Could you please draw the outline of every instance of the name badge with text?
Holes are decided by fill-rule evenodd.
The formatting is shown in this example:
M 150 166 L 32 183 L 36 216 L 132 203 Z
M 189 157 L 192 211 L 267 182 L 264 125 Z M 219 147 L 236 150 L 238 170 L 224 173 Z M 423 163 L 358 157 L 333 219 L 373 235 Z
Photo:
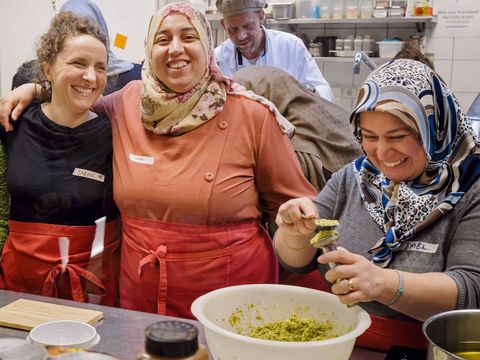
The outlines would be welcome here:
M 129 157 L 129 159 L 133 162 L 141 164 L 149 165 L 153 165 L 154 163 L 154 158 L 149 156 L 144 156 L 132 154 L 130 152 Z
M 417 251 L 427 253 L 436 253 L 439 245 L 425 242 L 415 241 L 407 241 L 409 242 L 405 242 L 402 246 L 402 249 L 408 251 Z
M 72 174 L 72 175 L 86 178 L 101 182 L 105 182 L 105 176 L 96 172 L 84 169 L 79 168 L 75 168 Z

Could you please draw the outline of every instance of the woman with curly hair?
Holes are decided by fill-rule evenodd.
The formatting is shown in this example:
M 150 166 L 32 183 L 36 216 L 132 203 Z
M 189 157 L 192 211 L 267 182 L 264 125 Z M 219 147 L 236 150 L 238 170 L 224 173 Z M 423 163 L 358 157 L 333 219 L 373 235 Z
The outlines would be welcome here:
M 110 123 L 104 115 L 98 115 L 89 110 L 104 90 L 106 82 L 107 55 L 106 38 L 97 26 L 89 20 L 75 16 L 68 11 L 54 17 L 48 30 L 41 38 L 37 51 L 38 61 L 42 67 L 43 103 L 36 102 L 30 105 L 21 116 L 22 120 L 12 132 L 2 131 L 0 135 L 6 151 L 8 173 L 7 182 L 10 199 L 9 233 L 0 262 L 3 272 L 4 287 L 9 290 L 58 297 L 80 301 L 98 301 L 103 304 L 115 305 L 117 297 L 118 263 L 120 240 L 117 209 L 113 201 L 112 178 L 112 151 Z M 91 250 L 96 228 L 96 220 L 106 216 L 104 251 L 95 258 L 91 260 Z M 62 238 L 69 238 L 68 263 L 62 263 L 59 243 Z

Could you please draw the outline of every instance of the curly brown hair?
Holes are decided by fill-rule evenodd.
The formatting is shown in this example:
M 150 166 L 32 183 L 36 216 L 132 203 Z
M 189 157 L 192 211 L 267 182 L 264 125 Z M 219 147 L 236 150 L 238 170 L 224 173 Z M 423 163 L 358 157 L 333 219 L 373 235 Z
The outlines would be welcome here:
M 397 53 L 393 59 L 393 60 L 400 59 L 410 59 L 418 61 L 423 63 L 430 67 L 433 71 L 434 70 L 434 66 L 429 58 L 425 55 L 419 50 L 413 47 L 409 46 L 405 46 L 404 48 Z
M 36 50 L 37 58 L 40 63 L 46 62 L 48 64 L 52 64 L 59 53 L 63 50 L 65 43 L 68 38 L 84 35 L 89 35 L 97 39 L 104 44 L 108 54 L 108 40 L 106 36 L 95 22 L 88 18 L 78 16 L 69 11 L 59 13 L 52 18 L 49 29 L 41 37 Z M 45 78 L 38 82 L 42 87 L 42 98 L 48 102 L 51 98 L 51 91 L 49 82 Z

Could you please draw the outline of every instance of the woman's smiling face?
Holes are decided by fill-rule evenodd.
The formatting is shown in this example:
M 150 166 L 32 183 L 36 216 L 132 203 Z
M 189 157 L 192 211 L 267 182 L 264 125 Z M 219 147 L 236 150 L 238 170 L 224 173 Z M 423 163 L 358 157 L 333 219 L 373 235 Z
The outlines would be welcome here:
M 200 82 L 207 70 L 207 58 L 198 33 L 186 16 L 179 13 L 175 13 L 167 16 L 162 22 L 155 36 L 154 43 L 151 54 L 151 63 L 152 69 L 157 78 L 172 91 L 179 93 L 185 93 L 191 89 Z
M 72 37 L 68 37 L 65 41 L 62 49 L 56 56 L 52 64 L 43 63 L 45 73 L 52 86 L 52 103 L 73 113 L 84 113 L 88 111 L 98 99 L 102 93 L 105 87 L 107 79 L 107 50 L 104 44 L 93 36 L 87 35 L 80 35 Z
M 389 179 L 396 182 L 409 181 L 414 180 L 423 173 L 427 163 L 427 157 L 423 147 L 419 140 L 409 127 L 406 126 L 398 117 L 386 112 L 374 112 L 360 112 L 360 124 L 362 139 L 362 146 L 370 162 Z

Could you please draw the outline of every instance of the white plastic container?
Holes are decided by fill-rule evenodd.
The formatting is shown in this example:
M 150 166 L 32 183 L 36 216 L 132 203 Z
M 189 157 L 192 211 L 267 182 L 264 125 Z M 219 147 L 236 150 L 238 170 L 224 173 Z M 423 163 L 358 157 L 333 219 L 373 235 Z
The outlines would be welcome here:
M 353 19 L 358 18 L 359 12 L 359 0 L 346 0 L 346 18 L 349 19 Z
M 372 0 L 361 0 L 360 11 L 360 18 L 371 18 L 373 13 L 374 1 Z
M 325 19 L 330 19 L 332 15 L 332 4 L 331 0 L 314 0 L 314 6 L 317 5 L 319 6 L 320 16 L 320 18 Z
M 95 328 L 91 325 L 84 322 L 71 320 L 57 320 L 44 323 L 33 328 L 30 332 L 27 338 L 30 342 L 48 346 L 74 347 L 84 349 L 88 349 L 98 344 L 100 340 L 100 337 Z
M 335 19 L 340 19 L 345 18 L 345 12 L 346 8 L 345 4 L 345 0 L 335 0 L 333 1 L 332 12 L 332 18 Z
M 273 18 L 277 20 L 284 20 L 289 19 L 293 16 L 292 15 L 293 2 L 289 3 L 271 3 L 272 11 Z
M 313 13 L 312 4 L 311 0 L 296 0 L 296 18 L 311 18 L 313 17 Z
M 353 50 L 358 51 L 362 51 L 362 45 L 363 41 L 361 36 L 357 35 L 359 36 L 356 36 L 353 42 Z
M 390 59 L 394 57 L 403 47 L 404 45 L 404 41 L 379 41 L 377 42 L 379 49 L 379 57 L 381 58 Z
M 369 34 L 365 35 L 362 41 L 362 51 L 367 52 L 367 54 L 372 52 L 373 50 L 373 44 L 374 46 L 373 39 L 368 35 Z

